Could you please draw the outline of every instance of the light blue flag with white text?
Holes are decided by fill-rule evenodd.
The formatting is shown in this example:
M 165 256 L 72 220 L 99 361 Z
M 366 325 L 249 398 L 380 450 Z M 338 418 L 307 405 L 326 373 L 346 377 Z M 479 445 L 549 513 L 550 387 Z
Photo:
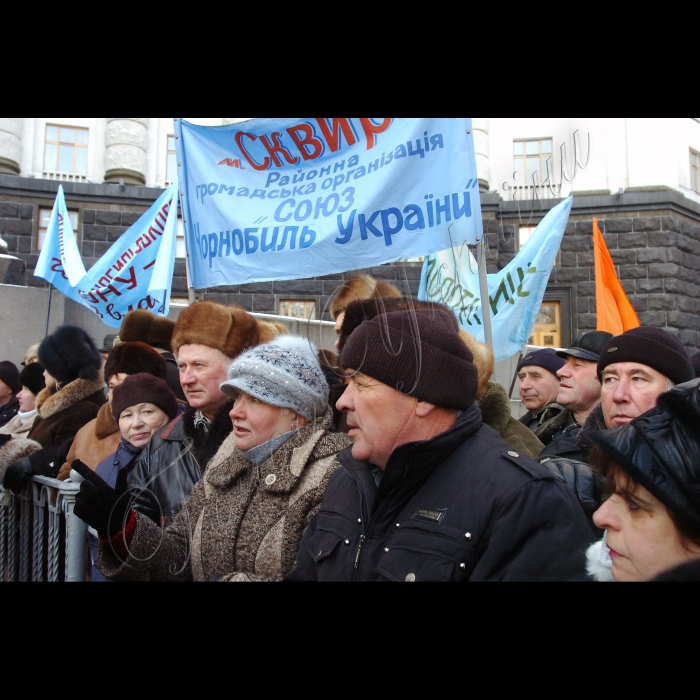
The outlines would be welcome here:
M 78 292 L 77 286 L 85 276 L 86 272 L 78 247 L 76 237 L 71 224 L 65 201 L 63 188 L 60 184 L 49 222 L 41 252 L 37 261 L 34 276 L 42 278 L 46 280 L 65 295 L 81 304 L 87 305 Z
M 453 246 L 475 243 L 483 230 L 471 118 L 261 118 L 219 127 L 203 127 L 176 117 L 174 124 L 189 275 L 196 289 L 258 281 L 298 279 L 370 267 L 382 263 L 429 254 Z
M 90 270 L 80 284 L 80 294 L 84 301 L 108 326 L 119 328 L 123 318 L 130 310 L 145 309 L 160 315 L 168 314 L 175 255 L 178 197 L 178 185 L 177 180 L 168 188 L 139 220 L 127 230 Z
M 495 361 L 501 361 L 523 351 L 533 331 L 535 323 L 570 214 L 573 198 L 569 197 L 549 211 L 515 258 L 498 273 L 487 275 Z M 476 261 L 466 247 L 443 250 L 425 259 L 418 296 L 419 300 L 445 303 L 453 309 L 461 327 L 481 342 L 485 342 L 479 279 Z

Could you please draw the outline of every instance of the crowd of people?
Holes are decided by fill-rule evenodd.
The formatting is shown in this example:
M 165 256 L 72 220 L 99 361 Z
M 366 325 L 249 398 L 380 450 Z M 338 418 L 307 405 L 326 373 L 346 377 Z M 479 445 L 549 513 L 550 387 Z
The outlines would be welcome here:
M 127 314 L 117 334 L 106 336 L 101 349 L 82 328 L 65 324 L 27 351 L 21 372 L 12 362 L 0 361 L 0 477 L 4 489 L 21 494 L 35 475 L 80 482 L 74 512 L 89 525 L 89 581 L 645 581 L 700 580 L 700 379 L 700 353 L 690 356 L 681 342 L 667 330 L 642 326 L 616 336 L 600 331 L 585 333 L 564 350 L 542 349 L 527 353 L 517 365 L 520 398 L 528 413 L 516 421 L 507 390 L 493 380 L 494 352 L 460 328 L 450 308 L 402 296 L 393 285 L 361 275 L 341 286 L 330 307 L 337 335 L 334 352 L 288 332 L 285 326 L 259 320 L 241 308 L 212 301 L 194 302 L 174 322 L 140 309 Z

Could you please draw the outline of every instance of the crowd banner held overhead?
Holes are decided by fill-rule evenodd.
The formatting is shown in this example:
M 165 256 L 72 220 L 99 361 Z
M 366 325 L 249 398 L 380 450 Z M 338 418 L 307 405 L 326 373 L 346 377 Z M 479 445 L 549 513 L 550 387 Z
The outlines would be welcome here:
M 34 276 L 44 279 L 66 296 L 81 304 L 88 306 L 78 293 L 77 286 L 86 275 L 85 267 L 82 260 L 66 206 L 63 188 L 60 184 L 35 270 Z
M 511 262 L 498 273 L 487 275 L 495 361 L 501 361 L 523 351 L 533 331 L 535 323 L 570 214 L 573 198 L 569 197 L 548 212 L 524 246 Z M 442 251 L 425 259 L 418 296 L 420 300 L 444 303 L 452 308 L 461 327 L 481 342 L 485 342 L 477 264 L 467 247 Z
M 619 335 L 625 331 L 641 326 L 637 314 L 629 300 L 616 274 L 614 265 L 598 225 L 598 221 L 594 217 L 593 225 L 597 323 L 597 330 L 610 332 L 614 335 Z
M 178 118 L 174 121 L 182 211 L 192 285 L 197 289 L 257 281 L 296 279 L 347 271 L 432 253 L 453 246 L 472 245 L 483 235 L 471 118 L 298 118 L 256 119 L 219 127 L 200 127 Z
M 166 316 L 169 309 L 170 291 L 175 257 L 178 184 L 176 180 L 137 222 L 127 230 L 90 270 L 80 283 L 80 294 L 84 301 L 108 326 L 119 328 L 123 318 L 130 310 L 145 309 Z

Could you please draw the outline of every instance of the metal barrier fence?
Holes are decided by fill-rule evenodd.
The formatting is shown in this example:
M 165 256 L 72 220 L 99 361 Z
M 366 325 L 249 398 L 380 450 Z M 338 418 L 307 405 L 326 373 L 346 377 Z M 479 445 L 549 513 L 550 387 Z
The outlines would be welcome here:
M 44 477 L 35 477 L 18 496 L 0 487 L 0 581 L 86 581 L 86 557 L 87 525 L 73 514 L 76 495 L 80 489 L 80 484 L 69 481 L 64 482 Z

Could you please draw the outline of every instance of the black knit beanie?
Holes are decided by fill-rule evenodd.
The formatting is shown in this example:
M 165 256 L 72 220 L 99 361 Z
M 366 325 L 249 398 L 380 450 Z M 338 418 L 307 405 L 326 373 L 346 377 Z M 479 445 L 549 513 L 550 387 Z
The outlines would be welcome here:
M 32 394 L 36 395 L 45 388 L 44 368 L 40 363 L 36 362 L 25 366 L 19 376 L 20 381 L 22 386 L 27 388 Z
M 558 356 L 555 350 L 551 348 L 545 348 L 526 354 L 517 365 L 516 371 L 519 372 L 524 366 L 537 366 L 547 370 L 552 374 L 556 376 L 556 372 L 563 367 L 565 361 L 562 357 Z
M 121 412 L 126 408 L 142 403 L 150 403 L 159 407 L 172 419 L 178 414 L 178 404 L 176 396 L 170 389 L 165 381 L 148 373 L 140 373 L 128 376 L 118 387 L 114 387 L 112 401 L 112 415 L 118 423 Z
M 361 372 L 403 393 L 434 404 L 439 407 L 464 410 L 474 403 L 478 385 L 478 372 L 472 354 L 458 334 L 454 321 L 447 312 L 440 310 L 407 310 L 380 314 L 358 326 L 349 337 L 342 351 L 341 366 Z
M 601 351 L 597 369 L 600 380 L 603 370 L 610 364 L 622 362 L 635 362 L 648 366 L 664 375 L 676 385 L 693 379 L 695 375 L 693 368 L 690 363 L 687 350 L 679 340 L 669 332 L 659 328 L 642 326 L 632 329 L 612 338 Z
M 101 354 L 95 343 L 88 333 L 80 327 L 71 325 L 65 325 L 58 328 L 54 333 L 43 340 L 39 347 L 39 360 L 44 367 L 59 383 L 64 384 L 71 382 L 77 379 L 94 380 L 98 378 L 103 359 Z
M 112 376 L 120 373 L 131 375 L 145 372 L 162 379 L 167 379 L 167 362 L 159 352 L 143 342 L 124 342 L 114 347 L 109 353 L 105 362 L 104 375 L 106 382 Z
M 15 394 L 21 390 L 22 386 L 19 379 L 19 372 L 16 366 L 11 361 L 2 361 L 0 364 L 0 378 L 10 389 Z

